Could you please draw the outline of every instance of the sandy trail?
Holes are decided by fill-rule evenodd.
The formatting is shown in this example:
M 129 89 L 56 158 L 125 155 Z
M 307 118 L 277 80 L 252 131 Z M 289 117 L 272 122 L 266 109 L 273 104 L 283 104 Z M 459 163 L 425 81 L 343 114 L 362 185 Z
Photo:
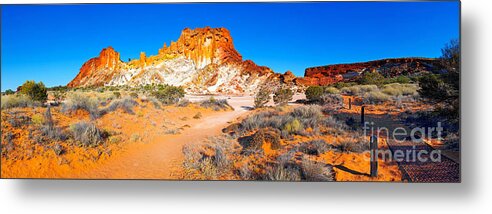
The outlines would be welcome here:
M 248 111 L 253 105 L 253 97 L 231 97 L 227 99 L 229 103 L 235 110 L 234 111 L 218 112 L 203 118 L 196 123 L 191 125 L 191 127 L 182 131 L 180 135 L 165 135 L 157 136 L 149 143 L 139 146 L 138 149 L 133 149 L 126 151 L 118 157 L 109 160 L 105 164 L 77 175 L 77 177 L 92 178 L 131 179 L 177 179 L 176 175 L 171 174 L 180 166 L 183 159 L 182 149 L 183 145 L 188 144 L 201 143 L 209 137 L 217 135 L 221 133 L 221 129 L 228 125 L 229 122 L 248 113 Z M 187 98 L 191 101 L 207 98 L 203 96 L 191 96 Z M 215 97 L 220 100 L 223 97 Z

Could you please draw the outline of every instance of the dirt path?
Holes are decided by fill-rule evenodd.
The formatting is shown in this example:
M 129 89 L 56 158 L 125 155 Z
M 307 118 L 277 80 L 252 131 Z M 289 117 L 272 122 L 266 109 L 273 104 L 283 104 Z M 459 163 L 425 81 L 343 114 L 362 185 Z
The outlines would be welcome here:
M 116 158 L 109 160 L 105 164 L 83 173 L 78 177 L 91 178 L 134 179 L 176 179 L 176 175 L 171 174 L 180 166 L 181 161 L 183 160 L 182 147 L 186 144 L 201 143 L 209 137 L 220 134 L 222 128 L 228 125 L 228 122 L 248 113 L 248 109 L 252 107 L 253 100 L 249 97 L 233 97 L 228 100 L 230 105 L 234 107 L 234 111 L 218 112 L 203 118 L 189 128 L 184 130 L 178 135 L 164 135 L 158 136 L 150 143 L 140 146 L 138 150 L 134 149 L 128 151 Z

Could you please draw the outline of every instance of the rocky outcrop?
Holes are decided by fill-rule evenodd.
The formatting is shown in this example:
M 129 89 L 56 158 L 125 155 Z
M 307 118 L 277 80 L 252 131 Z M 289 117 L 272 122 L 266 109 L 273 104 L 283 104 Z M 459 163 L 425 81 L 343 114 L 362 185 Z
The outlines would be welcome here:
M 206 27 L 194 29 L 185 28 L 178 40 L 162 47 L 155 56 L 148 56 L 142 51 L 139 59 L 135 59 L 125 63 L 119 59 L 119 54 L 110 47 L 103 49 L 98 57 L 92 58 L 83 65 L 78 75 L 67 86 L 72 87 L 81 87 L 111 85 L 128 85 L 132 86 L 156 83 L 183 86 L 187 92 L 198 94 L 204 93 L 221 94 L 252 94 L 256 92 L 260 85 L 268 81 L 278 81 L 278 78 L 268 78 L 275 73 L 267 66 L 260 66 L 249 60 L 243 61 L 242 56 L 235 50 L 230 32 L 224 28 L 214 28 Z
M 100 53 L 98 57 L 94 57 L 83 64 L 77 76 L 67 85 L 68 87 L 89 86 L 101 86 L 105 84 L 103 83 L 109 82 L 112 78 L 119 70 L 124 64 L 120 59 L 120 54 L 111 47 L 103 49 Z
M 410 75 L 422 72 L 434 72 L 442 68 L 440 68 L 438 60 L 427 58 L 393 58 L 357 63 L 339 64 L 315 67 L 307 68 L 303 78 L 298 78 L 295 80 L 296 84 L 303 85 L 327 85 L 342 81 L 351 81 L 356 79 L 365 72 L 378 72 L 387 77 L 393 77 L 401 75 Z

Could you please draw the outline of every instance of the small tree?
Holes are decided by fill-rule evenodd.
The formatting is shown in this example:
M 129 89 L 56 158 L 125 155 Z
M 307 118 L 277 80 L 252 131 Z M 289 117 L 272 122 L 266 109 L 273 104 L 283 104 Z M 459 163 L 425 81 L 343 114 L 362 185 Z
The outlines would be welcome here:
M 377 85 L 379 86 L 383 84 L 385 80 L 384 76 L 382 75 L 378 72 L 367 72 L 369 73 L 365 73 L 359 80 L 359 84 L 366 85 Z
M 20 88 L 20 93 L 29 96 L 32 100 L 42 102 L 46 102 L 47 98 L 47 90 L 45 86 L 42 82 L 37 83 L 34 81 L 26 81 Z
M 9 89 L 8 89 L 3 93 L 6 95 L 10 95 L 15 93 L 13 90 Z
M 270 95 L 271 91 L 264 87 L 263 87 L 262 86 L 255 96 L 254 101 L 255 108 L 260 108 L 264 107 L 266 103 L 268 103 L 270 99 Z
M 293 91 L 288 88 L 279 88 L 275 93 L 273 97 L 274 103 L 277 105 L 286 105 L 293 97 Z
M 307 99 L 311 101 L 319 101 L 324 92 L 324 91 L 323 87 L 319 86 L 310 86 L 306 89 L 305 94 Z

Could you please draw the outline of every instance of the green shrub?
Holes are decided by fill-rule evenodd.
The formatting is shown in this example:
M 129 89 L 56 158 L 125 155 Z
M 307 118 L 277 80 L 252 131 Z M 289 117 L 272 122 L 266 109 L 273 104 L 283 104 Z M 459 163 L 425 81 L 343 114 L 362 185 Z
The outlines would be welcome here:
M 366 72 L 358 81 L 359 84 L 366 85 L 379 85 L 377 86 L 384 84 L 385 79 L 383 75 L 382 75 L 378 72 Z
M 273 98 L 275 104 L 278 105 L 286 105 L 293 97 L 293 91 L 288 88 L 281 88 L 275 92 Z
M 13 90 L 9 89 L 7 89 L 4 93 L 4 95 L 10 95 L 15 93 Z
M 340 92 L 340 90 L 338 88 L 334 87 L 326 87 L 324 90 L 325 93 L 332 94 L 339 94 Z
M 160 102 L 166 105 L 174 104 L 179 102 L 180 99 L 184 97 L 185 93 L 184 89 L 181 87 L 174 86 L 168 85 L 165 85 L 157 87 L 157 90 L 152 92 L 152 95 L 157 98 Z
M 319 101 L 320 97 L 323 95 L 324 91 L 323 87 L 319 86 L 310 86 L 306 89 L 305 94 L 307 99 L 311 101 Z
M 20 93 L 29 96 L 32 100 L 41 102 L 42 103 L 46 102 L 47 98 L 47 90 L 45 86 L 42 82 L 37 83 L 34 81 L 26 81 L 20 88 Z
M 264 88 L 261 88 L 256 94 L 254 98 L 254 104 L 255 108 L 261 108 L 263 107 L 269 102 L 270 98 L 270 93 L 271 93 L 268 89 Z
M 304 130 L 302 123 L 297 119 L 295 119 L 290 122 L 285 124 L 283 129 L 281 130 L 288 132 L 289 134 L 298 133 Z
M 114 91 L 113 94 L 114 97 L 119 99 L 121 97 L 121 93 L 118 91 Z

